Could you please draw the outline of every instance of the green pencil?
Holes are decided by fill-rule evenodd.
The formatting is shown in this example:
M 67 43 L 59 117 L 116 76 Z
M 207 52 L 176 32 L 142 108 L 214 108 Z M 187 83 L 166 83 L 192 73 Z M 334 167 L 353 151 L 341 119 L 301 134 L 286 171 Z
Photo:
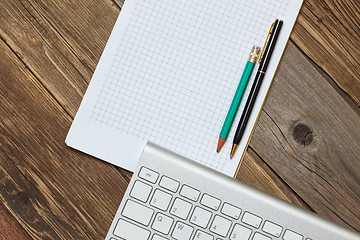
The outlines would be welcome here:
M 250 78 L 256 62 L 259 56 L 261 48 L 253 45 L 248 61 L 246 65 L 235 94 L 231 104 L 225 120 L 222 128 L 220 134 L 218 142 L 217 151 L 218 153 L 224 144 L 228 135 L 232 124 L 244 93 L 247 85 Z

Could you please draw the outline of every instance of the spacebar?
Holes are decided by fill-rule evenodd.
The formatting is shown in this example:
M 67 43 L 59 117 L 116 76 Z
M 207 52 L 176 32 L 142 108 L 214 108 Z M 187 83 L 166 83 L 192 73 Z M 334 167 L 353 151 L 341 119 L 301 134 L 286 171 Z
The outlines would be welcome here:
M 148 240 L 150 233 L 150 232 L 129 222 L 122 219 L 119 219 L 114 231 L 114 235 L 126 240 Z

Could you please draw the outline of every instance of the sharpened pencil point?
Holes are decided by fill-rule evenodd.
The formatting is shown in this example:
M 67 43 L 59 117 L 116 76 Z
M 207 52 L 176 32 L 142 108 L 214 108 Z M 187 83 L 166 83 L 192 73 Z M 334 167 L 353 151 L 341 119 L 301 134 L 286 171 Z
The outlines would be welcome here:
M 219 152 L 223 146 L 226 140 L 227 139 L 225 139 L 221 137 L 219 137 L 217 149 L 217 152 Z

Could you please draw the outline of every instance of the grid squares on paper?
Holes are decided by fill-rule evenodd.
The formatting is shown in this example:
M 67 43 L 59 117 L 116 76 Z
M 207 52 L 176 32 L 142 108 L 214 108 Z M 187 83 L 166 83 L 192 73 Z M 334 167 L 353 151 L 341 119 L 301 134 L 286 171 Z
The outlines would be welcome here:
M 99 91 L 90 115 L 92 120 L 137 137 L 151 141 L 159 145 L 218 170 L 222 171 L 230 149 L 231 144 L 226 144 L 220 153 L 216 153 L 217 139 L 252 46 L 255 45 L 262 46 L 269 27 L 275 18 L 284 16 L 289 4 L 289 0 L 179 0 L 159 0 L 153 1 L 135 0 L 136 4 L 125 32 L 118 41 L 118 48 L 114 51 L 112 64 L 107 67 L 107 73 L 102 80 L 102 86 Z M 250 89 L 248 87 L 229 135 L 229 141 L 233 137 L 238 120 Z

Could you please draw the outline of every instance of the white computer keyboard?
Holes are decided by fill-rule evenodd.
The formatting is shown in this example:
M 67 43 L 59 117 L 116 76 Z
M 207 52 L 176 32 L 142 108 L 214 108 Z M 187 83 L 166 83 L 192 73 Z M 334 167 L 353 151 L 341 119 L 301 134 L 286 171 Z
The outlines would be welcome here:
M 273 239 L 292 240 L 359 240 L 360 236 L 356 233 L 331 223 L 281 200 L 249 187 L 236 180 L 163 149 L 152 144 L 147 144 L 140 160 L 139 165 L 132 178 L 107 235 L 105 240 L 164 240 L 168 239 L 189 240 L 216 240 L 220 239 L 239 240 L 269 240 Z

